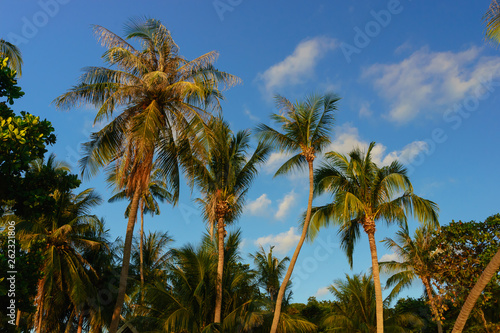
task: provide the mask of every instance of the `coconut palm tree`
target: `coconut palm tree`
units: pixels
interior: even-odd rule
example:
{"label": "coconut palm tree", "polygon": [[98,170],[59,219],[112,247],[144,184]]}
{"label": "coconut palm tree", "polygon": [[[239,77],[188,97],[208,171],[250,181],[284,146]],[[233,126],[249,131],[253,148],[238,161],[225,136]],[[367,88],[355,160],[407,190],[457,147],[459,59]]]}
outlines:
{"label": "coconut palm tree", "polygon": [[256,266],[257,276],[257,282],[266,292],[271,302],[275,303],[280,286],[280,281],[286,269],[286,263],[290,260],[287,256],[281,260],[273,256],[273,250],[274,246],[271,246],[269,251],[267,254],[265,250],[261,245],[259,252],[250,255],[253,259]]}
{"label": "coconut palm tree", "polygon": [[396,240],[387,237],[383,241],[387,247],[397,254],[401,261],[379,262],[381,270],[395,273],[386,281],[386,288],[394,287],[388,297],[392,299],[404,288],[410,287],[414,280],[418,278],[422,281],[428,296],[432,313],[438,328],[438,332],[442,333],[442,325],[440,312],[436,303],[435,294],[432,288],[432,281],[433,267],[431,260],[433,249],[431,242],[432,240],[432,232],[427,226],[422,226],[415,231],[414,238],[411,238],[407,224],[404,222],[400,229],[396,234]]}
{"label": "coconut palm tree", "polygon": [[23,62],[21,52],[17,46],[0,38],[0,58],[4,59],[5,58],[9,58],[9,66],[12,70],[16,71],[19,78],[22,74],[22,68]]}
{"label": "coconut palm tree", "polygon": [[257,128],[257,136],[281,152],[294,155],[278,169],[275,176],[286,174],[293,170],[307,167],[309,172],[309,181],[310,185],[307,211],[301,237],[290,262],[287,272],[281,284],[277,297],[271,333],[276,333],[280,318],[282,302],[286,289],[302,246],[305,240],[311,215],[313,195],[313,165],[316,155],[330,143],[329,135],[333,125],[334,118],[333,114],[337,107],[337,103],[340,98],[332,94],[327,94],[323,96],[312,95],[302,102],[291,103],[288,99],[278,95],[276,97],[276,103],[280,113],[271,115],[271,119],[281,126],[281,132],[261,123]]}
{"label": "coconut palm tree", "polygon": [[[101,198],[90,188],[78,194],[56,190],[52,195],[57,208],[53,214],[41,216],[37,219],[20,221],[16,227],[21,245],[28,249],[35,243],[42,242],[46,245],[44,252],[45,260],[42,267],[43,276],[38,285],[37,296],[37,312],[35,316],[35,328],[37,333],[61,330],[63,323],[60,318],[65,318],[66,326],[70,327],[76,318],[82,318],[81,311],[89,296],[96,293],[91,282],[97,277],[95,270],[82,255],[83,251],[100,247],[104,244],[97,238],[92,237],[92,230],[102,228],[102,223],[95,215],[91,215],[91,209],[102,202]],[[45,163],[38,159],[31,164],[32,172],[40,172],[45,168],[68,171],[67,165],[56,162],[53,154]],[[78,320],[80,328],[82,322]]]}
{"label": "coconut palm tree", "polygon": [[[91,177],[103,167],[113,162],[118,170],[119,188],[126,190],[131,206],[124,245],[122,271],[120,279],[118,296],[110,329],[110,333],[116,333],[124,300],[131,253],[132,238],[141,196],[148,185],[154,160],[166,177],[177,183],[179,177],[176,160],[177,153],[175,142],[193,122],[206,116],[206,111],[215,108],[220,109],[219,101],[222,96],[222,89],[238,83],[239,79],[227,73],[219,71],[213,65],[218,53],[210,52],[190,61],[179,55],[179,49],[166,28],[156,19],[129,21],[125,27],[125,39],[100,26],[94,26],[94,31],[107,50],[102,58],[109,67],[89,67],[85,69],[79,83],[54,101],[57,107],[67,109],[82,104],[90,104],[98,109],[94,122],[110,121],[103,129],[91,135],[91,140],[84,145],[84,157],[80,162],[83,174]],[[136,49],[131,43],[134,39],[140,43],[141,49]]]}
{"label": "coconut palm tree", "polygon": [[335,152],[330,152],[325,155],[326,160],[315,173],[315,194],[330,193],[333,197],[333,202],[324,206],[315,207],[310,230],[310,235],[313,239],[319,229],[331,223],[340,226],[341,246],[346,252],[352,267],[354,246],[360,235],[361,226],[368,236],[370,247],[377,308],[377,333],[383,333],[383,303],[375,238],[376,222],[382,220],[389,224],[396,222],[403,223],[407,220],[407,216],[411,215],[420,221],[432,225],[438,225],[438,208],[435,203],[417,196],[413,191],[413,187],[407,175],[406,170],[399,162],[395,161],[388,166],[380,168],[372,161],[372,151],[375,146],[373,141],[365,154],[358,148],[351,151],[348,156]]}
{"label": "coconut palm tree", "polygon": [[250,131],[239,131],[234,135],[229,126],[220,116],[211,119],[207,125],[207,142],[203,150],[195,154],[188,151],[182,154],[181,160],[192,186],[196,185],[200,192],[202,197],[197,199],[202,208],[205,221],[209,224],[209,230],[211,234],[216,226],[218,243],[218,263],[214,323],[221,323],[223,288],[222,284],[224,261],[224,238],[226,233],[225,226],[236,221],[240,215],[242,211],[246,194],[253,180],[257,174],[257,167],[265,161],[270,148],[260,142],[252,154],[250,150]]}

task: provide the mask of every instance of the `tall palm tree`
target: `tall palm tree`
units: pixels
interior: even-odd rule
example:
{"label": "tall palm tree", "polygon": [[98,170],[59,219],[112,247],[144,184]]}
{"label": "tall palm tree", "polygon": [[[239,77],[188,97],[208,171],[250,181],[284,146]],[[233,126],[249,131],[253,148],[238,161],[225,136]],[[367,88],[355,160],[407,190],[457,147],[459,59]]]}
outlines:
{"label": "tall palm tree", "polygon": [[311,225],[310,236],[314,237],[319,228],[332,223],[340,226],[341,246],[347,253],[349,261],[352,267],[354,246],[360,235],[361,226],[368,236],[370,247],[377,308],[377,333],[383,333],[383,303],[375,238],[376,222],[382,220],[389,224],[395,222],[404,223],[408,215],[412,215],[420,221],[433,225],[438,225],[438,206],[433,202],[422,198],[414,194],[412,185],[407,175],[406,170],[399,162],[395,161],[388,166],[380,168],[373,162],[371,154],[376,143],[372,142],[365,154],[358,148],[351,151],[348,156],[335,152],[325,154],[326,160],[315,173],[315,191],[317,195],[327,192],[333,195],[333,202],[324,206],[315,208]]}
{"label": "tall palm tree", "polygon": [[214,323],[221,323],[222,299],[223,288],[222,284],[224,261],[224,238],[226,233],[225,226],[237,220],[242,211],[246,194],[253,180],[257,174],[257,167],[265,161],[270,149],[261,142],[251,154],[250,150],[250,131],[239,131],[234,135],[229,126],[219,115],[211,119],[207,125],[207,140],[204,150],[194,154],[189,152],[181,154],[182,163],[191,181],[191,186],[196,185],[203,197],[196,199],[202,208],[205,221],[209,224],[211,234],[216,226],[218,243],[218,261]]}
{"label": "tall palm tree", "polygon": [[441,316],[436,301],[434,292],[432,288],[432,279],[433,269],[431,259],[433,248],[431,244],[432,238],[432,232],[427,226],[422,226],[415,231],[414,238],[412,239],[408,229],[408,225],[404,223],[396,234],[396,240],[387,237],[383,241],[387,247],[396,253],[402,261],[379,262],[381,270],[395,273],[386,281],[386,288],[394,286],[389,297],[393,298],[404,288],[410,287],[412,283],[415,279],[420,278],[426,290],[434,320],[438,327],[438,333],[442,332]]}
{"label": "tall palm tree", "polygon": [[288,99],[278,95],[276,97],[276,103],[281,113],[271,115],[271,119],[278,123],[281,127],[281,132],[261,123],[257,128],[259,137],[283,153],[289,153],[294,155],[278,169],[275,176],[285,174],[295,169],[308,167],[310,188],[307,210],[301,236],[291,260],[286,274],[283,280],[277,297],[271,333],[276,333],[280,318],[282,302],[286,289],[302,246],[305,240],[311,215],[313,195],[313,163],[317,154],[321,152],[330,142],[329,136],[333,125],[334,117],[333,113],[337,108],[337,103],[340,98],[332,94],[327,94],[323,96],[312,95],[302,102],[291,103]]}
{"label": "tall palm tree", "polygon": [[267,254],[262,245],[257,253],[251,255],[256,266],[257,274],[257,279],[258,285],[262,287],[266,292],[271,301],[275,303],[280,286],[280,281],[286,269],[286,263],[290,261],[290,260],[287,256],[281,260],[273,256],[273,250],[274,246],[271,246],[269,251]]}
{"label": "tall palm tree", "polygon": [[[95,215],[91,215],[91,209],[102,202],[101,198],[90,188],[78,194],[74,194],[68,191],[62,191],[56,190],[52,195],[55,201],[56,211],[49,215],[43,215],[36,220],[24,221],[19,222],[16,228],[22,246],[29,249],[33,243],[42,242],[46,244],[44,252],[43,276],[38,285],[37,296],[37,312],[35,316],[35,328],[37,333],[55,331],[61,329],[62,322],[61,317],[66,319],[66,327],[70,326],[76,317],[81,318],[82,308],[90,295],[96,294],[91,281],[97,276],[95,270],[82,255],[84,250],[100,248],[103,244],[100,239],[92,237],[92,230],[102,228],[102,223]],[[31,166],[33,172],[41,171],[45,168],[53,168],[57,170],[68,170],[66,165],[56,162],[53,154],[45,163],[40,160],[33,162]]]}
{"label": "tall palm tree", "polygon": [[[190,61],[179,55],[179,49],[166,28],[158,20],[147,19],[128,22],[125,27],[125,39],[100,26],[94,26],[94,31],[107,50],[102,58],[109,67],[87,67],[78,84],[55,100],[56,106],[67,109],[82,104],[89,104],[99,109],[94,121],[108,120],[109,124],[91,136],[91,140],[84,145],[84,157],[80,162],[83,174],[89,176],[96,174],[101,168],[112,163],[117,164],[119,187],[126,190],[131,206],[124,245],[122,269],[117,300],[110,329],[110,333],[116,333],[124,300],[131,253],[132,238],[141,196],[148,185],[154,160],[158,160],[159,166],[167,177],[178,183],[175,141],[192,122],[205,116],[207,108],[220,108],[221,89],[238,83],[239,79],[227,73],[219,71],[212,66],[218,53],[210,52]],[[137,39],[143,49],[135,49],[130,42]],[[119,115],[114,114],[119,109]]]}
{"label": "tall palm tree", "polygon": [[19,78],[22,74],[22,68],[23,62],[21,52],[17,46],[6,41],[0,38],[0,58],[9,58],[9,66],[12,70],[16,71]]}
{"label": "tall palm tree", "polygon": [[[141,223],[140,224],[139,247],[139,254],[141,290],[144,289],[144,278],[143,265],[144,257],[143,253],[144,245],[144,213],[150,213],[152,216],[161,214],[158,201],[163,202],[167,201],[169,203],[174,204],[178,201],[177,190],[176,188],[173,194],[167,190],[168,186],[164,178],[161,170],[153,166],[149,184],[140,198],[139,206]],[[110,202],[114,202],[120,200],[127,199],[127,192],[124,190],[116,194],[107,201]],[[107,181],[112,184],[117,184],[116,172],[111,172]],[[129,203],[125,213],[125,217],[129,217],[131,205]],[[177,184],[173,184],[174,188]]]}

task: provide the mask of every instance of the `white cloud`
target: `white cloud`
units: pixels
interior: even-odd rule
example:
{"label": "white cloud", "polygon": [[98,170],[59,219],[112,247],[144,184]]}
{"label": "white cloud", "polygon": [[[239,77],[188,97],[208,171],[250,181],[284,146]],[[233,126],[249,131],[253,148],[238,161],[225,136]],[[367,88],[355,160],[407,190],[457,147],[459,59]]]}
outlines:
{"label": "white cloud", "polygon": [[379,260],[379,262],[392,261],[401,262],[403,261],[401,257],[397,254],[395,253],[392,253],[388,254],[384,254]]}
{"label": "white cloud", "polygon": [[314,296],[319,298],[324,296],[328,294],[329,292],[328,286],[320,288],[319,288]]}
{"label": "white cloud", "polygon": [[263,237],[258,238],[254,243],[254,245],[259,246],[267,247],[268,246],[275,246],[274,251],[278,254],[285,254],[296,245],[301,236],[296,233],[296,227],[292,227],[286,232],[284,232],[277,235],[270,235]]}
{"label": "white cloud", "polygon": [[373,114],[373,112],[370,107],[371,107],[371,103],[367,102],[363,102],[361,105],[359,113],[359,116],[362,117],[368,118],[369,117]]}
{"label": "white cloud", "polygon": [[244,113],[247,115],[250,120],[254,121],[258,121],[260,120],[259,117],[255,116],[248,108],[244,108]]}
{"label": "white cloud", "polygon": [[[401,149],[386,153],[387,147],[379,143],[372,149],[372,160],[379,166],[387,166],[395,160],[397,160],[404,164],[410,161],[419,154],[428,149],[428,144],[422,141],[414,141]],[[341,125],[343,126],[338,127],[333,142],[324,150],[325,152],[334,151],[343,154],[347,154],[355,148],[359,147],[361,150],[366,151],[369,146],[369,142],[362,140],[360,137],[358,129],[347,124]]]}
{"label": "white cloud", "polygon": [[483,51],[475,46],[461,52],[432,52],[425,46],[397,64],[374,64],[363,72],[363,78],[372,80],[373,85],[381,97],[391,102],[391,107],[387,116],[392,121],[399,123],[406,123],[423,113],[432,114],[438,113],[442,114],[448,109],[471,94],[475,94],[484,89],[481,83],[500,77],[500,57],[487,57],[479,55]]}
{"label": "white cloud", "polygon": [[283,220],[286,216],[296,200],[296,196],[294,192],[295,191],[293,191],[289,193],[281,200],[279,205],[278,210],[275,214],[275,218],[279,220]]}
{"label": "white cloud", "polygon": [[264,169],[267,174],[273,174],[292,156],[287,154],[279,152],[274,152],[269,155],[269,157],[264,165]]}
{"label": "white cloud", "polygon": [[292,54],[288,56],[282,61],[272,66],[262,73],[259,73],[258,78],[263,82],[266,92],[273,93],[276,88],[282,87],[288,85],[294,85],[299,84],[310,78],[318,61],[322,58],[327,51],[333,49],[336,45],[335,40],[325,37],[317,37],[312,39],[306,40],[299,43]]}
{"label": "white cloud", "polygon": [[259,216],[265,215],[268,210],[271,203],[271,201],[267,196],[267,194],[263,193],[260,197],[253,201],[250,201],[246,206],[247,210],[253,215],[261,215]]}

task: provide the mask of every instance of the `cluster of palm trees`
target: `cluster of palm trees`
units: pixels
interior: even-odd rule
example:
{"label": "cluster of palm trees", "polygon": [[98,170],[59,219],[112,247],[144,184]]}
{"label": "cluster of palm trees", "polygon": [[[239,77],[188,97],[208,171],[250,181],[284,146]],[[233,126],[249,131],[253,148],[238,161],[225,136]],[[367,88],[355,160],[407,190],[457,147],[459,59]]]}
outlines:
{"label": "cluster of palm trees", "polygon": [[[123,38],[101,26],[94,26],[94,32],[106,48],[103,58],[108,67],[87,67],[77,84],[53,102],[58,107],[66,110],[85,103],[98,109],[94,122],[108,121],[101,131],[95,132],[84,146],[84,155],[80,162],[82,176],[91,177],[104,170],[116,193],[110,200],[128,199],[126,236],[121,244],[108,241],[103,221],[91,214],[90,208],[102,201],[91,188],[78,194],[67,191],[52,193],[60,208],[56,214],[18,223],[19,238],[26,249],[33,242],[43,242],[45,258],[36,297],[37,310],[30,320],[37,332],[81,331],[100,332],[105,328],[112,333],[138,327],[148,331],[185,332],[312,332],[317,328],[307,320],[283,310],[289,305],[292,273],[303,245],[308,237],[312,242],[322,227],[337,225],[342,247],[352,265],[354,248],[363,228],[368,237],[372,262],[372,275],[347,277],[347,284],[339,281],[329,289],[338,300],[337,308],[326,322],[353,331],[362,324],[353,323],[349,315],[354,306],[348,285],[357,285],[367,309],[364,331],[380,333],[404,320],[385,313],[375,235],[377,223],[399,224],[398,240],[384,239],[386,244],[408,260],[401,263],[380,263],[381,268],[398,272],[388,280],[387,286],[395,286],[391,297],[417,277],[421,279],[426,289],[434,318],[441,332],[440,316],[424,263],[429,251],[427,235],[438,226],[438,205],[415,194],[404,166],[396,161],[387,166],[377,166],[372,160],[373,142],[364,153],[358,147],[346,155],[327,151],[318,168],[314,163],[329,144],[339,97],[333,94],[313,95],[294,103],[282,96],[275,97],[279,113],[270,115],[277,128],[262,124],[256,128],[257,146],[252,148],[250,130],[234,133],[223,118],[220,103],[223,91],[239,82],[239,78],[214,67],[217,52],[210,52],[193,60],[184,59],[167,29],[156,19],[128,21]],[[300,169],[308,170],[309,190],[307,209],[303,216],[301,237],[291,258],[278,259],[262,248],[252,256],[257,270],[242,264],[238,248],[241,236],[238,232],[227,235],[226,226],[236,222],[243,212],[246,195],[261,166],[274,149],[291,157],[276,171],[276,177]],[[160,214],[159,202],[177,204],[182,176],[200,193],[199,203],[208,231],[200,246],[186,246],[179,249],[167,248],[171,240],[169,234],[144,233],[144,213]],[[17,48],[2,41],[0,55],[9,54],[18,68],[22,62]],[[413,240],[409,235],[407,220],[410,216],[423,223]],[[66,168],[51,157],[46,162],[36,161],[32,167]],[[331,194],[331,203],[314,208],[314,197]],[[139,238],[133,238],[138,215],[142,218]],[[498,270],[497,259],[488,270]],[[132,44],[135,40],[142,46],[137,50]],[[496,17],[489,26],[496,30]]]}

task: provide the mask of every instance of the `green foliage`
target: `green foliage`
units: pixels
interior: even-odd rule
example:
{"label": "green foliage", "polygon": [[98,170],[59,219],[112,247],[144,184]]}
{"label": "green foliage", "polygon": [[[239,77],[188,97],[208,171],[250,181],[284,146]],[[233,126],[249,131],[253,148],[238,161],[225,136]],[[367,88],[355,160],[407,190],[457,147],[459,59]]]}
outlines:
{"label": "green foliage", "polygon": [[[470,291],[475,284],[487,265],[500,247],[500,213],[487,218],[484,222],[469,221],[471,222],[453,221],[448,225],[443,227],[436,233],[433,244],[436,250],[433,260],[436,270],[435,278],[441,295],[450,301],[457,307],[461,307]],[[491,307],[498,303],[498,298],[492,296],[499,293],[500,271],[491,280],[478,300],[476,307],[480,309],[487,305]]]}
{"label": "green foliage", "polygon": [[[4,100],[0,105],[0,184],[0,217],[4,213],[4,206],[10,205],[14,202],[18,205],[24,205],[24,199],[15,196],[20,195],[31,200],[35,200],[32,191],[43,191],[43,188],[39,189],[34,186],[38,184],[31,184],[27,185],[22,176],[29,168],[30,163],[36,159],[42,159],[47,150],[45,146],[54,144],[56,139],[51,123],[24,111],[17,115],[8,107]],[[6,97],[8,103],[12,105],[14,100],[24,95],[15,78],[15,72],[8,68],[5,59],[0,65],[0,97]],[[27,204],[33,205],[33,202]]]}

